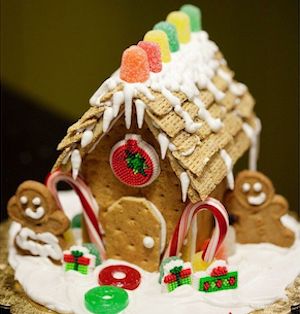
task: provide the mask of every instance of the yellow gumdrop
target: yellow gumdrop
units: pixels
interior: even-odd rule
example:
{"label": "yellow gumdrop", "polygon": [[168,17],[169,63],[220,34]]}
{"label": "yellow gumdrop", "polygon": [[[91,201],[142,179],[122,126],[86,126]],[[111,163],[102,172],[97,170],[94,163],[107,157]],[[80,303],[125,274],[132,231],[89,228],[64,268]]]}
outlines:
{"label": "yellow gumdrop", "polygon": [[203,251],[202,253],[202,251],[197,253],[192,257],[192,267],[194,272],[203,271],[204,271],[213,263],[211,262],[209,263],[204,261],[202,258]]}
{"label": "yellow gumdrop", "polygon": [[158,44],[160,48],[162,61],[165,63],[170,62],[171,58],[171,56],[169,46],[168,38],[165,32],[164,32],[160,30],[151,30],[146,33],[144,37],[144,41],[149,42],[153,42]]}
{"label": "yellow gumdrop", "polygon": [[64,239],[67,243],[71,245],[75,243],[75,240],[72,229],[68,229],[63,235]]}
{"label": "yellow gumdrop", "polygon": [[190,40],[190,21],[189,17],[186,13],[178,11],[172,11],[167,17],[167,22],[174,25],[176,28],[179,41],[179,42],[184,44],[189,42]]}

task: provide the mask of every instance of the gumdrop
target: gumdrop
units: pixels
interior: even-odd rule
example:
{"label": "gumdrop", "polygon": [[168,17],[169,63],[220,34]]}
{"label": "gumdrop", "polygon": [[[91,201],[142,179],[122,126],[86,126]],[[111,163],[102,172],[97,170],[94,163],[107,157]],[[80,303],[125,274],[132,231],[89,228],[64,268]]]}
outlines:
{"label": "gumdrop", "polygon": [[163,21],[156,24],[153,29],[156,30],[160,30],[165,32],[168,38],[169,43],[169,47],[171,52],[175,52],[179,50],[179,45],[177,33],[175,26],[167,22]]}
{"label": "gumdrop", "polygon": [[120,78],[125,81],[130,83],[141,82],[145,82],[149,78],[150,72],[147,54],[143,49],[137,46],[131,46],[124,51],[122,57],[120,72]]}
{"label": "gumdrop", "polygon": [[181,11],[185,13],[189,16],[190,22],[191,31],[194,32],[196,32],[201,31],[202,27],[201,22],[201,12],[199,8],[195,6],[190,4],[186,4],[181,7],[180,10]]}
{"label": "gumdrop", "polygon": [[163,62],[165,63],[170,62],[171,58],[171,57],[168,40],[166,33],[160,30],[152,30],[148,32],[147,32],[144,37],[144,41],[148,42],[152,42],[157,43],[160,47],[161,57]]}
{"label": "gumdrop", "polygon": [[147,52],[149,67],[151,72],[155,72],[156,73],[161,71],[162,67],[161,54],[159,45],[157,43],[151,42],[140,41],[138,44],[138,46],[145,50],[146,54]]}
{"label": "gumdrop", "polygon": [[184,44],[189,42],[190,40],[190,21],[189,17],[186,13],[178,11],[172,11],[167,17],[167,22],[175,26],[177,31],[179,42]]}
{"label": "gumdrop", "polygon": [[99,252],[97,248],[94,243],[83,243],[82,245],[89,250],[89,253],[95,256],[95,265],[97,266],[101,264],[101,260]]}

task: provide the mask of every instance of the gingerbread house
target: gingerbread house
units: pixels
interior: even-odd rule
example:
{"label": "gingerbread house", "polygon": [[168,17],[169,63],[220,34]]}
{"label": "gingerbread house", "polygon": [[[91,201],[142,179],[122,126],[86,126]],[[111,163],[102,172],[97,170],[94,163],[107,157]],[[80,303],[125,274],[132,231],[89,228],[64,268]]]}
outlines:
{"label": "gingerbread house", "polygon": [[[235,163],[250,148],[250,162],[252,169],[255,165],[257,137],[261,125],[253,110],[255,101],[245,85],[236,81],[234,75],[217,46],[200,27],[193,28],[191,17],[181,12],[188,24],[188,31],[176,19],[182,16],[169,18],[154,30],[147,33],[143,42],[129,48],[123,54],[121,68],[102,84],[90,100],[90,107],[79,120],[68,129],[67,134],[58,146],[60,154],[52,170],[72,174],[74,179],[79,175],[90,189],[99,207],[99,219],[104,229],[104,245],[109,258],[122,259],[136,264],[149,271],[156,271],[176,225],[182,213],[189,202],[195,203],[205,200],[209,195],[221,201],[226,189],[232,189],[234,184],[232,170]],[[213,226],[213,217],[208,213],[198,217],[198,222],[193,227],[182,250],[183,256],[187,261],[209,236]],[[174,33],[179,40],[177,50],[174,46]],[[202,231],[197,234],[197,228]]]}

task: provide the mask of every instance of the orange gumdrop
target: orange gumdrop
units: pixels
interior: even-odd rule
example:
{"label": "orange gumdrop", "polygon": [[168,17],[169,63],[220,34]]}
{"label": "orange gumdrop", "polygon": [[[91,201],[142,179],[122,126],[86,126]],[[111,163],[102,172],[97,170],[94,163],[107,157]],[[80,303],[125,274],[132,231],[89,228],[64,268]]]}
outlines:
{"label": "orange gumdrop", "polygon": [[123,53],[122,58],[120,72],[120,78],[125,81],[130,83],[141,82],[145,82],[149,77],[150,72],[147,54],[143,49],[137,46],[133,45],[125,50]]}

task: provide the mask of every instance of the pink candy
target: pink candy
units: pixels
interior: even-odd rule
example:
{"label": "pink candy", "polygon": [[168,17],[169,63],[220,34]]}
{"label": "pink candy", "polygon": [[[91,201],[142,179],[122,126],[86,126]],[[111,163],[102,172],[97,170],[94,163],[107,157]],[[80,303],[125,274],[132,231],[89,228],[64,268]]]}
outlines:
{"label": "pink candy", "polygon": [[143,48],[136,46],[131,46],[124,51],[122,57],[120,73],[120,78],[125,81],[130,83],[141,82],[145,82],[149,77],[150,72],[148,59],[147,54]]}
{"label": "pink candy", "polygon": [[150,67],[150,71],[156,73],[161,71],[162,69],[162,65],[160,48],[159,45],[153,42],[140,41],[138,44],[138,46],[142,48],[146,53],[148,57],[149,67]]}

